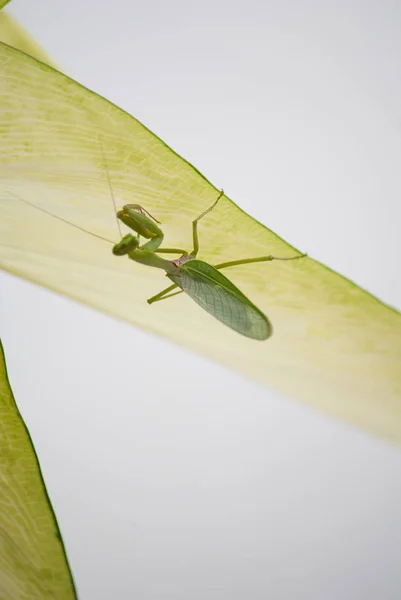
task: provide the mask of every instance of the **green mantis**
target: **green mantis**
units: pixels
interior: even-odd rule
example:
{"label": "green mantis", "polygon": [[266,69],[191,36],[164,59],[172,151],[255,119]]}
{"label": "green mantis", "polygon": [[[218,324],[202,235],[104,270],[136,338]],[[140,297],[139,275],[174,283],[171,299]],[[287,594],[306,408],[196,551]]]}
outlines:
{"label": "green mantis", "polygon": [[[224,268],[251,263],[278,260],[294,260],[306,255],[299,255],[287,258],[281,258],[270,256],[242,259],[223,263],[213,266],[197,258],[199,250],[198,222],[215,207],[225,192],[221,191],[216,201],[192,222],[193,248],[191,252],[175,248],[165,248],[161,247],[164,236],[155,219],[140,206],[132,204],[125,205],[122,210],[117,212],[117,216],[124,224],[137,233],[137,237],[129,233],[117,244],[113,248],[113,253],[118,256],[127,255],[130,259],[148,266],[163,269],[173,284],[148,300],[149,304],[170,298],[180,293],[184,292],[206,311],[231,329],[247,337],[257,340],[264,340],[272,336],[272,326],[268,318],[226,277],[220,271]],[[181,254],[177,260],[167,260],[157,255],[161,253]],[[139,235],[150,241],[139,246]],[[180,287],[180,291],[173,291]]]}
{"label": "green mantis", "polygon": [[[266,340],[272,335],[273,329],[268,317],[258,308],[226,277],[220,271],[225,268],[252,263],[277,260],[284,261],[302,258],[305,254],[284,258],[275,257],[270,255],[253,258],[248,258],[221,263],[213,266],[197,258],[199,250],[198,227],[199,221],[215,208],[224,193],[222,190],[214,203],[196,218],[192,222],[193,248],[191,252],[176,248],[162,248],[162,244],[164,236],[163,232],[158,226],[159,222],[138,204],[128,204],[116,213],[117,218],[137,234],[128,233],[113,248],[113,254],[117,256],[125,256],[134,261],[150,267],[162,269],[173,284],[147,300],[149,305],[184,292],[202,308],[225,325],[242,335],[255,340]],[[179,255],[178,259],[168,260],[158,255],[162,253]],[[56,215],[34,205],[32,205],[58,219]],[[144,244],[140,244],[140,236],[148,240]],[[92,235],[100,238],[88,230],[83,230]],[[75,227],[82,230],[79,226],[69,223]],[[32,204],[21,198],[25,203]]]}

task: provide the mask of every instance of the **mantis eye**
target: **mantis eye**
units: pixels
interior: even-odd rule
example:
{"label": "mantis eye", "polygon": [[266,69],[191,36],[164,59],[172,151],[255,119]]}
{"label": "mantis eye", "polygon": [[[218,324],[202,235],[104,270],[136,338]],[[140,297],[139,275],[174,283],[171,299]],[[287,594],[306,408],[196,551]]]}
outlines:
{"label": "mantis eye", "polygon": [[113,254],[119,256],[125,255],[134,250],[138,248],[139,243],[138,238],[128,233],[120,242],[113,247]]}

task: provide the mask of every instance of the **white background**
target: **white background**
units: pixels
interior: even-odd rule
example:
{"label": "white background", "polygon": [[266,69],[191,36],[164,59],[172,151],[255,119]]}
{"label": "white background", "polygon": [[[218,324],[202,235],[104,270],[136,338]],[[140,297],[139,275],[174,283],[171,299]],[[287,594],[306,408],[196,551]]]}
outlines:
{"label": "white background", "polygon": [[[397,599],[401,598],[401,453],[398,449],[312,411],[168,343],[3,273],[1,277],[1,331],[14,393],[34,440],[63,534],[81,600],[188,600],[279,600]],[[401,307],[401,288],[396,259],[399,255],[401,124],[401,6],[395,2],[238,1],[168,2],[114,0],[113,5],[86,0],[14,0],[8,8],[67,74],[134,114],[244,209],[295,246],[352,279],[393,306]]]}

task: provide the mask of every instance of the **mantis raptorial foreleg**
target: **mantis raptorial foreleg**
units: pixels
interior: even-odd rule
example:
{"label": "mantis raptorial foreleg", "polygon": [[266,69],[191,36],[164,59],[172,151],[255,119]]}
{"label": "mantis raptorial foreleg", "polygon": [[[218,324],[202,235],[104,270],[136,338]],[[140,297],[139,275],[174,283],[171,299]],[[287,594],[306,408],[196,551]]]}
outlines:
{"label": "mantis raptorial foreleg", "polygon": [[197,229],[198,221],[200,220],[208,213],[214,208],[220,199],[224,194],[224,190],[221,190],[219,195],[217,199],[214,203],[192,222],[193,238],[193,250],[190,255],[193,257],[196,257],[199,250],[199,243]]}

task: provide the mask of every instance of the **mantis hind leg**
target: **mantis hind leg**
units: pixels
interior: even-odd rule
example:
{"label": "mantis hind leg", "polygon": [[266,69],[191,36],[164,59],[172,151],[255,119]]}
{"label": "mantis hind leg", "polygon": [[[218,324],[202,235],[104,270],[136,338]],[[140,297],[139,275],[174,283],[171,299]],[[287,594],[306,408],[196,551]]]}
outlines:
{"label": "mantis hind leg", "polygon": [[198,222],[208,213],[216,206],[220,199],[224,194],[224,190],[221,190],[217,199],[213,204],[200,215],[192,222],[193,240],[193,250],[191,253],[191,257],[196,257],[199,250],[199,243],[197,229]]}
{"label": "mantis hind leg", "polygon": [[171,292],[178,287],[175,283],[156,295],[148,299],[146,303],[151,304],[158,301],[170,298],[183,292],[183,290],[180,290],[171,294],[169,293]]}
{"label": "mantis hind leg", "polygon": [[261,262],[267,262],[275,260],[285,261],[294,260],[301,258],[307,257],[307,254],[300,254],[295,256],[289,257],[276,257],[271,255],[267,256],[253,258],[236,260],[218,264],[219,265],[214,265],[214,268],[218,269],[218,270],[233,266],[252,263]]}

